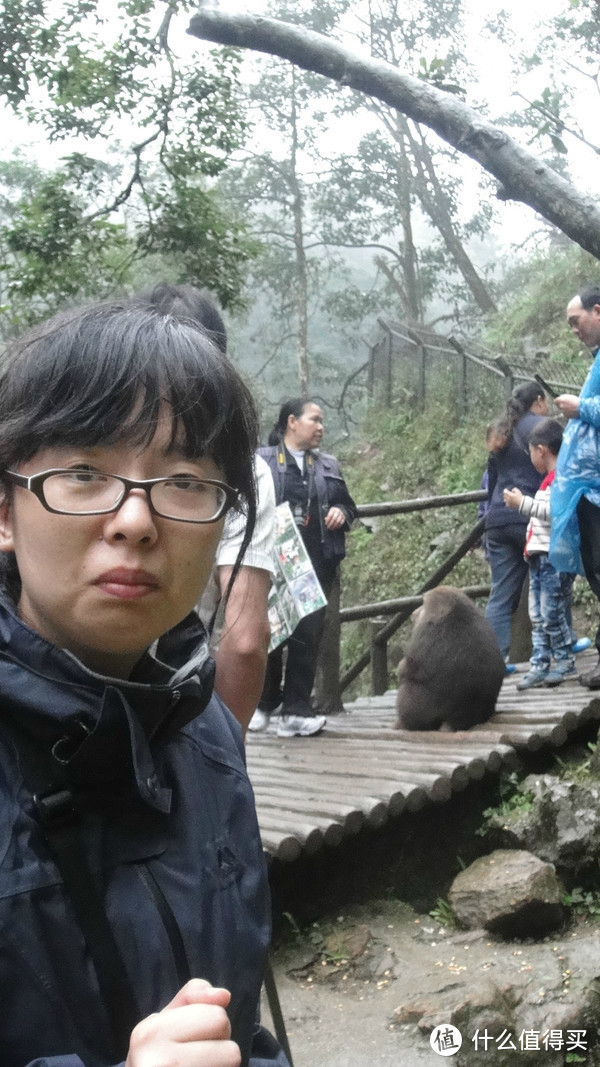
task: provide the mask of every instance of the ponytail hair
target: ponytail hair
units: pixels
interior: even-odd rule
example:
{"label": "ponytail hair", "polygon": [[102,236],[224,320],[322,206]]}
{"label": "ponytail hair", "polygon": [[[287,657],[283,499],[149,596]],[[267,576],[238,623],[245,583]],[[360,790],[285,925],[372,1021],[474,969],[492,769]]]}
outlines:
{"label": "ponytail hair", "polygon": [[289,417],[292,415],[297,418],[301,416],[304,409],[311,401],[303,397],[298,397],[287,400],[283,403],[280,409],[278,417],[268,437],[268,444],[271,446],[276,446],[283,440],[288,424]]}
{"label": "ponytail hair", "polygon": [[509,445],[516,425],[538,399],[545,399],[545,393],[539,384],[535,381],[529,381],[515,388],[507,401],[505,410],[495,422],[494,427],[496,438],[496,446],[492,451],[499,451]]}

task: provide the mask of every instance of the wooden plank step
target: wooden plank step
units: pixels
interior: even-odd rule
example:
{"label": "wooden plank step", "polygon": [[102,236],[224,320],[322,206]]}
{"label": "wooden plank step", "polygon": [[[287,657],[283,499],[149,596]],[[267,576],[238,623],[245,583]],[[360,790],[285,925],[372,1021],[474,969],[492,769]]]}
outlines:
{"label": "wooden plank step", "polygon": [[334,848],[357,833],[376,828],[405,811],[418,811],[426,804],[441,803],[486,773],[497,773],[505,766],[515,766],[521,753],[563,745],[571,731],[587,721],[600,719],[600,697],[571,682],[555,689],[516,690],[517,676],[510,676],[504,682],[495,714],[488,722],[465,732],[395,730],[395,692],[362,699],[347,706],[346,712],[330,719],[323,733],[314,738],[277,739],[275,720],[267,733],[248,736],[247,755],[249,772],[254,787],[264,848],[283,862],[293,862],[303,853],[313,856],[326,846]]}

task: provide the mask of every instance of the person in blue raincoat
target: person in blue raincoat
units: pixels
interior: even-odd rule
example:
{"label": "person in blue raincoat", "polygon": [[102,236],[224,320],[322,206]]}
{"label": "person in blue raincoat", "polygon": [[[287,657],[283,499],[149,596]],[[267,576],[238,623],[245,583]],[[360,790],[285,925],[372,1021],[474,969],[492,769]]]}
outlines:
{"label": "person in blue raincoat", "polygon": [[[567,323],[579,339],[592,350],[595,357],[579,396],[564,393],[555,399],[556,405],[568,420],[559,454],[551,497],[552,530],[549,559],[557,571],[585,574],[596,597],[600,600],[600,286],[594,282],[582,288],[570,301],[567,308]],[[594,639],[599,659],[592,671],[580,677],[580,682],[592,689],[600,689],[600,626]]]}

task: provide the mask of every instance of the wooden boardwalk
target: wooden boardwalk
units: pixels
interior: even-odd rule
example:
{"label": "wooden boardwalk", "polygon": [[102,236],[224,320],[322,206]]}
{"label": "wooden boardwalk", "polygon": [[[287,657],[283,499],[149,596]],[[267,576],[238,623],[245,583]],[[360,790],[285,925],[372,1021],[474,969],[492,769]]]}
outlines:
{"label": "wooden boardwalk", "polygon": [[[278,739],[273,723],[267,733],[247,735],[248,770],[255,790],[259,821],[265,850],[284,861],[295,861],[303,852],[311,854],[326,844],[333,847],[365,826],[378,827],[404,810],[416,811],[429,802],[442,803],[488,772],[496,773],[517,763],[518,753],[547,747],[560,748],[571,732],[591,719],[600,720],[600,697],[571,680],[554,689],[535,689],[521,693],[515,689],[520,673],[507,677],[500,694],[495,715],[488,722],[463,733],[395,731],[395,692],[346,704],[346,714],[330,718],[323,733],[313,738]],[[595,651],[578,657],[578,670],[590,669],[596,661]]]}

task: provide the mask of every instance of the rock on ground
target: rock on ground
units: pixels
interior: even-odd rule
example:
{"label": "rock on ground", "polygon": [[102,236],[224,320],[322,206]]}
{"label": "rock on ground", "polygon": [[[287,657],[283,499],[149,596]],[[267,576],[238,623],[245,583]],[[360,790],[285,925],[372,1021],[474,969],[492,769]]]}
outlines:
{"label": "rock on ground", "polygon": [[496,850],[489,855],[481,857],[456,876],[449,890],[449,902],[460,926],[471,928],[483,928],[502,937],[542,936],[561,925],[564,919],[564,909],[561,902],[565,890],[557,878],[553,865],[524,850]]}

